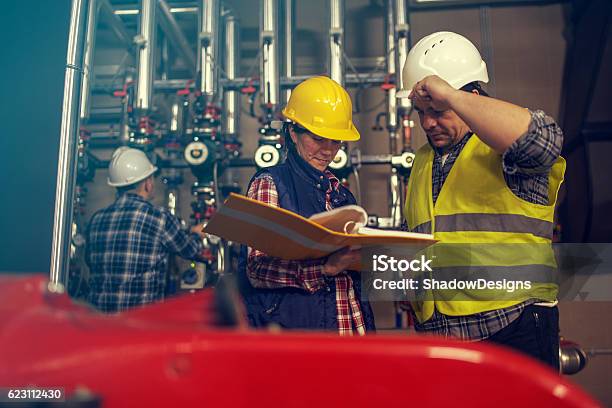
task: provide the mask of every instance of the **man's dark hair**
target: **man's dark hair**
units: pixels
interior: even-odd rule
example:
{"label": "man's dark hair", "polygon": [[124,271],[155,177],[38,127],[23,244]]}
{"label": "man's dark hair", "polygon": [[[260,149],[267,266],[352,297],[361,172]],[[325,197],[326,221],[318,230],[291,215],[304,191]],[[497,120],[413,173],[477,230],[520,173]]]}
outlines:
{"label": "man's dark hair", "polygon": [[487,92],[483,90],[479,82],[475,81],[470,83],[469,83],[460,88],[460,90],[471,93],[474,90],[478,91],[479,94],[485,96],[490,96]]}

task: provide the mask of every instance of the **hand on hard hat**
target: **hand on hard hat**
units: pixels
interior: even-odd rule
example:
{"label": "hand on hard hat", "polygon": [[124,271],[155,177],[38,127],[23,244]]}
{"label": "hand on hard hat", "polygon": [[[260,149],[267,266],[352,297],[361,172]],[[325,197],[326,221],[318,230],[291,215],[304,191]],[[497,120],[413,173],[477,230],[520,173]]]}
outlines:
{"label": "hand on hard hat", "polygon": [[416,83],[410,93],[409,97],[416,103],[420,101],[438,111],[444,111],[450,109],[450,101],[453,95],[458,91],[455,89],[447,82],[435,75],[431,75],[424,78]]}

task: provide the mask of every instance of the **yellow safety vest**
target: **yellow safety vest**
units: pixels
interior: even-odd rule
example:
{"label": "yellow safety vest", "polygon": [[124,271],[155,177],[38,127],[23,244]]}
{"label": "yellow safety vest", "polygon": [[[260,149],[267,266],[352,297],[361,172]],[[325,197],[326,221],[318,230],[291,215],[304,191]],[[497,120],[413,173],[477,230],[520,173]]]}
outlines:
{"label": "yellow safety vest", "polygon": [[[562,157],[558,157],[549,174],[549,205],[541,205],[528,202],[516,196],[505,183],[501,157],[474,134],[461,151],[443,185],[435,205],[432,198],[432,169],[434,153],[428,143],[417,151],[408,185],[404,214],[411,231],[433,233],[439,243],[430,248],[428,253],[433,259],[434,275],[452,276],[453,271],[483,271],[491,272],[490,276],[509,277],[533,276],[534,270],[546,270],[552,275],[556,267],[552,246],[553,220],[558,191],[562,182],[566,163]],[[430,290],[425,300],[413,302],[413,307],[420,322],[428,320],[432,315],[435,308],[442,313],[451,316],[462,316],[509,307],[529,299],[555,300],[559,287],[550,280],[510,294],[502,290]]]}

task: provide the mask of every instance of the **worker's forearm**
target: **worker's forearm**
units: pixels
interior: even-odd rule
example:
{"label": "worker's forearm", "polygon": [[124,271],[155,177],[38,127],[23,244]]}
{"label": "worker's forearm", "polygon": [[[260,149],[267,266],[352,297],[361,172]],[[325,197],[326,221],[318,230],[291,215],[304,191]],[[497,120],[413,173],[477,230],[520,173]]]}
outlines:
{"label": "worker's forearm", "polygon": [[252,250],[248,257],[247,266],[247,275],[251,283],[254,287],[271,289],[291,287],[303,289],[312,294],[326,285],[323,273],[323,268],[324,260],[287,260],[271,257],[266,255],[260,251]]}
{"label": "worker's forearm", "polygon": [[518,138],[527,132],[531,120],[531,116],[528,110],[516,105],[496,99],[462,91],[455,91],[449,99],[449,105],[480,139],[500,154],[504,153]]}

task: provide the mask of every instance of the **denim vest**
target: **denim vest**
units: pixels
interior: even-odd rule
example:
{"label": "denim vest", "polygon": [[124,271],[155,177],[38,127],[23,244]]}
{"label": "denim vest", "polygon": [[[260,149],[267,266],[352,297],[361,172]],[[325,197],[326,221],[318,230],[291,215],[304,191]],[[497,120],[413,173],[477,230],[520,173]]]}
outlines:
{"label": "denim vest", "polygon": [[[325,277],[327,285],[313,294],[297,288],[264,289],[254,288],[250,283],[246,274],[247,247],[242,245],[241,252],[238,282],[245,303],[250,324],[256,327],[264,327],[272,323],[288,329],[338,330],[337,317],[335,279],[331,277]],[[249,185],[262,173],[269,173],[273,178],[278,194],[280,207],[306,217],[325,211],[326,193],[331,183],[324,173],[312,167],[297,154],[294,149],[290,149],[285,162],[276,166],[260,170],[253,177]],[[369,303],[361,300],[361,282],[359,273],[348,273],[352,277],[356,295],[361,307],[366,330],[375,330],[373,314]],[[332,189],[331,202],[333,208],[356,203],[355,199],[351,192],[342,185],[337,192]]]}

